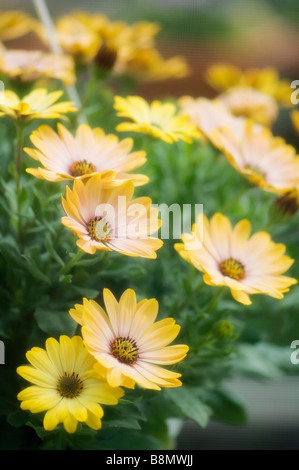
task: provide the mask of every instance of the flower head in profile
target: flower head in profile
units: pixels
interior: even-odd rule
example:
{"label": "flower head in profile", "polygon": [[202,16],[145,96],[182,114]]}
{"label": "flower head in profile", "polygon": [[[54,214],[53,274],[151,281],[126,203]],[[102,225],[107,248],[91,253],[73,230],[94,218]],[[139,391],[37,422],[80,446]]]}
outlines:
{"label": "flower head in profile", "polygon": [[70,338],[64,335],[58,341],[53,338],[47,338],[45,350],[36,346],[27,352],[26,356],[30,364],[18,367],[17,373],[32,384],[18,394],[18,398],[21,402],[21,409],[36,413],[45,412],[43,423],[45,430],[50,431],[54,430],[59,423],[63,423],[65,430],[69,433],[75,433],[79,421],[96,430],[101,429],[101,419],[104,413],[101,405],[116,405],[124,393],[122,389],[110,387],[96,372],[94,368],[95,360],[88,352],[84,345],[81,337],[77,336]]}
{"label": "flower head in profile", "polygon": [[0,11],[0,41],[6,41],[16,39],[25,35],[32,31],[40,34],[43,28],[41,24],[35,19],[30,16],[24,12],[19,10],[11,10],[7,11]]}
{"label": "flower head in profile", "polygon": [[279,104],[285,106],[291,106],[291,92],[290,82],[286,79],[281,79],[278,72],[275,68],[269,67],[259,69],[257,68],[250,68],[242,71],[240,68],[230,64],[215,64],[208,68],[205,75],[207,83],[213,88],[218,91],[221,92],[235,86],[244,86],[257,89],[261,92],[271,96]]}
{"label": "flower head in profile", "polygon": [[273,97],[253,88],[245,86],[235,86],[223,92],[215,98],[217,100],[224,104],[231,113],[236,116],[241,116],[252,119],[255,122],[261,125],[270,127],[278,116],[278,107],[277,103]]}
{"label": "flower head in profile", "polygon": [[115,171],[117,180],[121,181],[132,180],[135,186],[145,184],[149,178],[142,174],[126,173],[141,166],[146,161],[145,152],[141,151],[131,152],[133,145],[133,140],[129,138],[119,141],[118,137],[114,135],[108,135],[100,128],[91,128],[85,124],[80,125],[77,129],[74,137],[62,124],[58,123],[58,130],[57,134],[50,126],[43,125],[33,132],[30,138],[35,148],[26,148],[25,151],[34,159],[42,164],[44,168],[28,168],[27,172],[39,178],[52,181],[71,180],[78,178],[86,179],[95,174],[108,170]]}
{"label": "flower head in profile", "polygon": [[233,227],[227,217],[217,212],[210,220],[204,215],[200,214],[192,230],[192,234],[182,234],[182,243],[175,244],[176,249],[182,258],[194,265],[198,270],[204,273],[203,279],[210,286],[225,286],[229,288],[233,297],[240,303],[247,305],[251,304],[250,295],[255,294],[265,294],[280,300],[291,286],[297,283],[296,279],[282,275],[292,266],[294,260],[284,254],[286,249],[285,245],[273,242],[269,234],[263,231],[251,235],[251,225],[247,219],[243,219]]}
{"label": "flower head in profile", "polygon": [[237,117],[233,115],[224,104],[219,101],[205,98],[195,98],[188,96],[183,96],[178,101],[182,114],[188,116],[190,120],[205,137],[215,145],[217,143],[213,138],[215,130],[224,126],[226,126],[233,130],[236,135],[241,136],[242,134],[244,119],[243,117]]}
{"label": "flower head in profile", "polygon": [[299,186],[299,156],[296,155],[296,149],[292,146],[286,143],[282,138],[273,136],[272,132],[266,128],[259,129],[255,127],[253,123],[249,120],[244,122],[242,134],[236,135],[235,131],[226,126],[213,131],[213,141],[220,150],[222,150],[230,164],[249,181],[267,191],[280,194]]}
{"label": "flower head in profile", "polygon": [[145,388],[159,390],[163,387],[176,387],[181,385],[179,378],[181,374],[168,370],[160,366],[175,364],[183,360],[188,351],[188,345],[169,345],[177,336],[180,330],[180,326],[176,324],[174,319],[166,318],[156,322],[158,311],[158,302],[154,299],[144,299],[137,303],[136,294],[132,289],[128,289],[121,295],[119,303],[109,289],[105,289],[103,294],[106,311],[93,300],[83,299],[83,305],[77,305],[69,311],[72,318],[82,326],[82,333],[84,342],[87,348],[97,361],[95,368],[97,372],[103,375],[111,386],[122,386],[134,389],[135,383]]}
{"label": "flower head in profile", "polygon": [[159,101],[154,101],[149,104],[142,98],[138,96],[129,96],[125,98],[116,95],[114,106],[117,111],[117,116],[129,118],[132,122],[124,122],[118,125],[116,129],[118,131],[145,133],[151,135],[168,143],[172,143],[181,140],[188,142],[192,142],[192,140],[201,136],[200,132],[191,122],[188,116],[178,114],[176,107],[173,103],[162,103]]}
{"label": "flower head in profile", "polygon": [[1,91],[0,94],[0,116],[7,116],[14,120],[18,120],[24,123],[27,123],[36,119],[67,119],[64,115],[67,113],[77,111],[73,103],[68,101],[62,102],[57,102],[64,92],[60,91],[48,92],[46,89],[41,88],[34,90],[22,98],[21,98],[14,92],[9,90]]}
{"label": "flower head in profile", "polygon": [[24,82],[32,82],[42,78],[51,78],[60,80],[67,86],[75,82],[75,78],[74,63],[71,57],[66,55],[52,54],[37,50],[17,50],[0,48],[0,73],[4,74],[13,80],[20,80]]}
{"label": "flower head in profile", "polygon": [[162,222],[158,218],[158,209],[151,206],[151,199],[147,197],[133,199],[134,185],[132,181],[120,182],[115,182],[115,172],[108,171],[90,177],[85,183],[80,179],[74,179],[73,190],[66,188],[66,198],[62,198],[62,203],[66,216],[61,219],[63,224],[71,229],[78,238],[77,245],[85,252],[93,254],[98,250],[119,252],[128,256],[150,258],[154,260],[157,256],[156,251],[162,246],[163,242],[151,235],[157,232]]}

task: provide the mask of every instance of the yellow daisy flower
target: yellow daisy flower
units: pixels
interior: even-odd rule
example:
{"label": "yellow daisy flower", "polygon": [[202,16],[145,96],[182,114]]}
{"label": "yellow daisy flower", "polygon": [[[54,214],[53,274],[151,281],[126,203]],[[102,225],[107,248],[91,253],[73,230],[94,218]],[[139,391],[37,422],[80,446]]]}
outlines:
{"label": "yellow daisy flower", "polygon": [[296,155],[296,150],[293,146],[289,145],[280,137],[274,137],[270,130],[266,128],[258,130],[251,121],[244,121],[242,135],[238,135],[227,126],[217,129],[213,131],[213,141],[218,148],[222,150],[231,165],[240,173],[252,183],[267,191],[281,194],[291,189],[299,186],[299,156]]}
{"label": "yellow daisy flower", "polygon": [[59,44],[64,52],[73,56],[77,63],[90,63],[99,49],[99,39],[98,34],[89,28],[74,16],[62,16],[57,22],[55,26],[57,40]]}
{"label": "yellow daisy flower", "polygon": [[284,79],[280,79],[279,75],[276,69],[269,67],[259,69],[255,68],[251,68],[244,71],[237,67],[232,65],[222,64],[215,64],[206,70],[206,81],[211,87],[218,91],[222,91],[231,87],[238,86],[244,86],[251,87],[271,96],[280,104],[286,106],[291,106],[291,93],[292,93],[289,80]]}
{"label": "yellow daisy flower", "polygon": [[73,190],[66,188],[66,199],[62,198],[62,203],[66,216],[61,219],[63,224],[71,229],[78,238],[77,245],[85,252],[93,254],[98,250],[111,251],[116,251],[128,256],[149,258],[153,259],[157,257],[156,251],[162,246],[163,242],[155,237],[150,236],[160,229],[161,222],[158,218],[158,209],[151,206],[151,199],[147,197],[132,199],[134,192],[134,183],[130,181],[115,184],[112,180],[115,175],[114,171],[104,175],[100,173],[90,177],[85,184],[81,179],[74,179]]}
{"label": "yellow daisy flower", "polygon": [[172,143],[181,140],[192,143],[192,139],[201,137],[201,135],[194,125],[190,121],[188,116],[180,115],[177,113],[176,106],[172,103],[162,103],[159,101],[153,101],[150,105],[142,98],[138,96],[129,96],[125,98],[116,95],[115,99],[114,108],[118,111],[117,116],[126,117],[134,122],[124,122],[118,125],[116,131],[130,131],[149,134],[168,143]]}
{"label": "yellow daisy flower", "polygon": [[252,88],[245,86],[236,86],[228,89],[216,97],[216,100],[224,104],[231,113],[236,116],[241,116],[252,119],[255,122],[264,126],[270,127],[278,116],[278,106],[276,101],[269,95]]}
{"label": "yellow daisy flower", "polygon": [[228,218],[218,212],[209,221],[206,216],[201,214],[192,228],[192,234],[182,234],[182,243],[175,244],[175,248],[184,259],[192,264],[200,271],[204,273],[203,279],[210,286],[225,286],[229,288],[234,299],[245,305],[252,304],[249,295],[256,294],[265,294],[278,299],[283,298],[283,294],[289,291],[289,287],[297,283],[296,279],[282,275],[295,261],[284,254],[286,249],[285,245],[274,243],[268,233],[261,231],[250,236],[251,228],[250,222],[246,219],[242,220],[233,228]]}
{"label": "yellow daisy flower", "polygon": [[54,430],[59,423],[63,423],[65,429],[69,434],[76,431],[78,422],[84,423],[91,428],[97,430],[101,428],[101,419],[103,415],[103,408],[99,405],[116,405],[124,393],[122,389],[110,387],[96,372],[94,368],[95,360],[93,356],[89,354],[84,345],[81,337],[77,336],[70,338],[64,335],[58,341],[52,337],[46,340],[46,349],[35,347],[28,351],[26,356],[31,365],[20,366],[17,370],[18,374],[33,384],[21,391],[18,395],[23,410],[28,410],[33,413],[45,412],[43,423],[45,430],[50,431]]}
{"label": "yellow daisy flower", "polygon": [[168,318],[155,322],[158,312],[158,303],[156,299],[147,299],[137,302],[135,293],[132,289],[128,289],[121,295],[119,303],[108,289],[104,289],[103,295],[106,311],[99,306],[95,301],[84,299],[82,305],[77,305],[69,311],[72,318],[82,326],[82,333],[84,342],[87,348],[97,361],[95,368],[97,372],[103,375],[111,386],[123,386],[134,389],[135,383],[145,388],[159,390],[163,387],[176,387],[181,385],[179,378],[181,374],[170,371],[161,366],[178,363],[183,360],[188,351],[188,345],[169,345],[177,336],[180,330],[180,326],[176,324],[174,319]]}
{"label": "yellow daisy flower", "polygon": [[44,125],[41,126],[30,135],[31,142],[35,145],[35,149],[29,148],[25,148],[26,153],[42,164],[45,168],[30,168],[25,171],[39,178],[51,181],[72,180],[76,178],[88,178],[92,175],[108,170],[112,170],[116,172],[116,179],[120,181],[133,180],[135,187],[144,184],[149,180],[147,176],[139,174],[130,174],[126,172],[139,167],[146,162],[145,152],[141,151],[131,152],[133,145],[133,140],[128,138],[121,141],[114,135],[106,135],[104,131],[100,128],[91,129],[88,125],[83,124],[78,127],[74,137],[63,125],[58,123],[58,134],[50,126]]}
{"label": "yellow daisy flower", "polygon": [[17,10],[12,10],[8,11],[0,11],[0,41],[6,41],[15,39],[25,35],[30,32],[33,31],[38,33],[42,28],[39,22],[25,13],[21,11]]}
{"label": "yellow daisy flower", "polygon": [[47,89],[35,89],[27,95],[21,98],[13,91],[7,90],[0,92],[0,116],[7,116],[15,120],[19,120],[26,123],[36,119],[55,119],[53,118],[67,119],[64,115],[66,113],[77,111],[72,102],[57,102],[62,95],[64,91],[57,91],[48,93]]}
{"label": "yellow daisy flower", "polygon": [[69,56],[46,53],[42,51],[30,50],[10,50],[2,49],[0,52],[0,73],[4,74],[12,79],[16,79],[26,82],[31,82],[43,78],[51,78],[61,80],[66,86],[73,84],[75,81],[74,60]]}
{"label": "yellow daisy flower", "polygon": [[[167,59],[163,58],[159,51],[154,48],[147,48],[149,49],[133,50],[122,67],[119,67],[121,72],[139,81],[145,82],[152,81],[158,81],[183,78],[189,75],[190,71],[186,60],[181,56],[175,56]],[[117,67],[115,71],[119,71]]]}

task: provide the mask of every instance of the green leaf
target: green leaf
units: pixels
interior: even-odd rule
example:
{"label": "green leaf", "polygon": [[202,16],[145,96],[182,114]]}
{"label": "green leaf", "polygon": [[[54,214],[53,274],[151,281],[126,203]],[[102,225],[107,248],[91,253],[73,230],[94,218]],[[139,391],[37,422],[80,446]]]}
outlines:
{"label": "green leaf", "polygon": [[77,325],[70,316],[67,310],[64,311],[60,310],[50,310],[42,307],[38,307],[35,311],[34,315],[38,325],[41,330],[45,333],[52,336],[56,337],[62,334],[66,334],[71,335],[75,334],[76,329]]}
{"label": "green leaf", "polygon": [[137,420],[130,418],[126,418],[124,419],[120,419],[105,421],[103,419],[102,427],[103,429],[110,428],[122,428],[139,430],[141,427]]}
{"label": "green leaf", "polygon": [[244,407],[231,393],[224,390],[208,390],[204,389],[202,395],[206,401],[213,411],[213,419],[227,423],[237,425],[242,425],[246,424],[247,420],[247,415],[246,411]]}
{"label": "green leaf", "polygon": [[172,389],[166,389],[166,395],[180,410],[183,414],[184,417],[191,419],[198,423],[201,427],[205,427],[208,423],[212,412],[211,408],[203,402],[195,388],[185,386],[181,386],[183,387]]}

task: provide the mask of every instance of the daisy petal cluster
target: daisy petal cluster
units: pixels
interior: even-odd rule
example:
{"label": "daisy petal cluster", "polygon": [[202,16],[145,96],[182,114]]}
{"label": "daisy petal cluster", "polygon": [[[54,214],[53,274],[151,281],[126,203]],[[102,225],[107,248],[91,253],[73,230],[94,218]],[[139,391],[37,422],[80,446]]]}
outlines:
{"label": "daisy petal cluster", "polygon": [[137,303],[136,294],[132,289],[128,289],[121,295],[119,303],[110,290],[104,289],[104,301],[106,311],[93,300],[84,299],[83,305],[76,305],[74,309],[70,309],[70,314],[74,320],[82,326],[82,334],[85,345],[97,362],[95,369],[106,378],[108,384],[114,387],[122,386],[132,388],[137,384],[142,387],[159,391],[163,387],[176,387],[181,385],[179,378],[181,374],[165,369],[164,365],[176,364],[184,359],[189,349],[186,345],[169,345],[177,336],[180,330],[180,326],[176,324],[174,319],[168,318],[156,321],[158,313],[158,302],[154,299],[144,299]]}
{"label": "daisy petal cluster", "polygon": [[128,173],[144,164],[146,160],[144,151],[131,152],[133,145],[133,140],[128,138],[120,141],[116,135],[106,134],[102,128],[90,128],[87,124],[83,124],[78,127],[74,137],[66,127],[58,123],[56,133],[50,126],[42,125],[30,135],[31,141],[36,148],[25,148],[26,153],[44,166],[40,168],[27,168],[27,172],[39,178],[51,181],[73,180],[77,178],[85,179],[95,174],[110,170],[116,172],[116,179],[120,181],[133,180],[135,187],[144,184],[148,181],[148,177],[140,174]]}
{"label": "daisy petal cluster", "polygon": [[138,96],[129,96],[125,98],[116,95],[114,106],[117,112],[117,116],[130,119],[131,121],[120,123],[115,130],[122,132],[137,132],[151,135],[168,143],[172,143],[181,140],[188,142],[192,142],[192,140],[201,137],[200,133],[193,123],[190,121],[189,116],[178,114],[176,107],[173,103],[162,103],[159,101],[154,101],[149,104],[142,98]]}
{"label": "daisy petal cluster", "polygon": [[111,387],[96,372],[94,368],[95,360],[87,351],[80,336],[69,337],[62,334],[58,342],[55,338],[47,338],[45,350],[36,346],[25,354],[30,365],[18,366],[17,373],[32,384],[18,394],[18,398],[21,402],[21,408],[36,413],[45,412],[43,423],[45,430],[52,432],[61,422],[68,433],[74,433],[77,428],[78,422],[83,423],[95,430],[101,429],[101,419],[104,413],[102,405],[116,405],[124,393],[121,388]]}
{"label": "daisy petal cluster", "polygon": [[243,304],[251,305],[250,295],[257,294],[265,294],[280,300],[291,286],[297,283],[296,279],[283,275],[291,266],[295,260],[285,255],[286,245],[273,243],[269,234],[263,231],[257,232],[251,235],[251,224],[247,219],[243,219],[233,227],[227,217],[220,213],[216,213],[209,221],[205,215],[200,215],[190,234],[182,234],[182,242],[175,245],[176,250],[185,260],[193,265],[200,271],[204,273],[203,278],[208,285],[215,286],[225,286],[229,288],[234,299]]}
{"label": "daisy petal cluster", "polygon": [[113,181],[115,176],[115,172],[107,172],[103,175],[99,174],[90,177],[85,183],[80,179],[75,179],[72,190],[67,186],[66,197],[61,200],[66,216],[62,218],[62,223],[73,231],[78,238],[77,245],[85,252],[93,254],[98,250],[109,251],[115,251],[129,256],[155,259],[157,256],[156,251],[164,244],[161,240],[152,236],[160,229],[161,222],[158,218],[159,212],[157,208],[151,206],[151,199],[147,197],[133,198],[134,192],[134,185],[132,181],[118,183]]}
{"label": "daisy petal cluster", "polygon": [[14,92],[9,90],[1,91],[0,94],[0,116],[7,116],[14,120],[26,123],[36,119],[53,119],[57,118],[62,119],[67,119],[64,115],[68,113],[76,111],[74,104],[70,101],[58,102],[59,98],[63,95],[63,91],[57,91],[49,92],[43,88],[38,88],[21,98]]}
{"label": "daisy petal cluster", "polygon": [[0,48],[0,73],[3,74],[13,80],[20,80],[24,82],[33,82],[42,78],[50,78],[60,80],[67,86],[73,84],[75,81],[75,77],[74,62],[71,56],[47,53],[39,50],[22,50],[8,49]]}

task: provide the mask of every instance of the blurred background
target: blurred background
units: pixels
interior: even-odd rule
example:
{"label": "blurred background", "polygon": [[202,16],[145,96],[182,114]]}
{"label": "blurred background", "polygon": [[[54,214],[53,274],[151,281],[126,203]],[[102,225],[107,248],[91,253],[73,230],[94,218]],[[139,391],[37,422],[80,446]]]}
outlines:
{"label": "blurred background", "polygon": [[[53,19],[77,9],[83,9],[90,12],[96,11],[105,13],[111,20],[123,20],[131,23],[142,20],[158,22],[161,26],[161,31],[158,36],[158,48],[165,57],[180,55],[184,56],[191,70],[190,76],[182,79],[150,83],[139,85],[135,93],[150,99],[168,96],[178,97],[184,95],[213,97],[215,93],[206,83],[203,76],[207,67],[218,62],[226,62],[243,68],[272,66],[277,68],[281,76],[293,80],[299,79],[299,0],[112,0],[63,0],[50,0],[48,6]],[[298,396],[299,382],[299,364],[289,366],[295,374],[285,377],[269,373],[271,381],[233,378],[224,384],[248,408],[248,424],[235,426],[212,422],[203,430],[191,422],[187,422],[179,432],[178,449],[299,449],[299,400]],[[1,0],[0,10],[21,9],[34,16],[35,12],[31,0]],[[37,48],[37,38],[31,34],[20,40],[9,41],[8,47]],[[284,134],[284,114],[278,123],[280,134]],[[298,147],[298,138],[293,135],[289,139]],[[299,331],[293,331],[294,339],[299,339]],[[268,366],[271,370],[271,356]]]}

